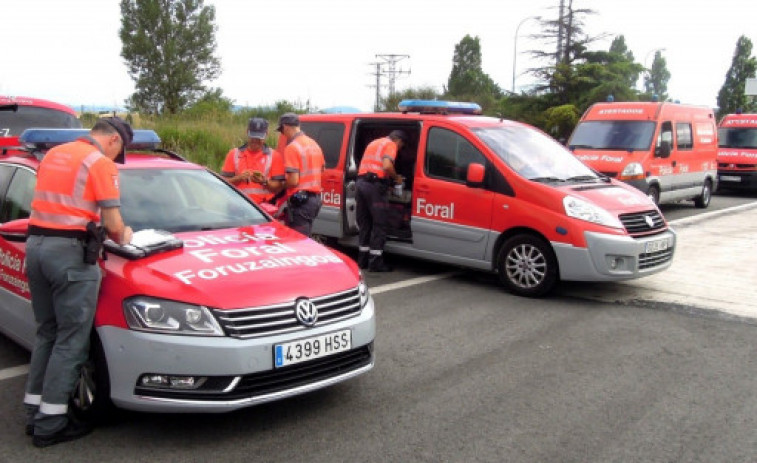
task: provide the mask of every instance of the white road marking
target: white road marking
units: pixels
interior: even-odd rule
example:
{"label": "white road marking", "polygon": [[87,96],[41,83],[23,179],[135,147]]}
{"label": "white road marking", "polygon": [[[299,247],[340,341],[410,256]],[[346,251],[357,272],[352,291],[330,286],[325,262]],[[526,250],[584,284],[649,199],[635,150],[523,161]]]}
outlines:
{"label": "white road marking", "polygon": [[369,288],[371,294],[373,295],[417,285],[418,285],[433,281],[449,278],[461,273],[456,271],[454,272],[448,272],[405,280]]}
{"label": "white road marking", "polygon": [[7,368],[0,370],[0,380],[10,379],[27,374],[29,369],[29,364],[23,365]]}

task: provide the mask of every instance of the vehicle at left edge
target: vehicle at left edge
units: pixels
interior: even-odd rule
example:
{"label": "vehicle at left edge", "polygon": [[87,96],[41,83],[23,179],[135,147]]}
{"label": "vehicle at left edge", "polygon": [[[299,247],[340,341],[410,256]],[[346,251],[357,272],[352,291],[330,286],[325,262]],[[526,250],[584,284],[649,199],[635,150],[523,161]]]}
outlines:
{"label": "vehicle at left edge", "polygon": [[[371,370],[374,365],[375,305],[355,261],[280,224],[252,203],[244,194],[207,169],[159,147],[160,140],[154,131],[136,130],[124,164],[119,166],[122,217],[143,240],[123,247],[106,241],[106,259],[100,261],[103,277],[91,340],[90,359],[82,369],[71,403],[73,411],[84,418],[104,417],[111,407],[150,412],[224,412],[304,393],[348,380]],[[28,281],[24,273],[25,243],[37,169],[46,149],[88,134],[82,129],[29,129],[19,138],[26,152],[0,156],[0,332],[31,350],[35,331]]]}

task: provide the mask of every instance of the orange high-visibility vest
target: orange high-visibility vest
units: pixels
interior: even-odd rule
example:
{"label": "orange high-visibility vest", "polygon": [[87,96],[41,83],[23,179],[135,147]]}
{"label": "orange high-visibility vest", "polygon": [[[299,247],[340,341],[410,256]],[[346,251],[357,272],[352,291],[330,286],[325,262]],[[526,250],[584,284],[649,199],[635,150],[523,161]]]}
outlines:
{"label": "orange high-visibility vest", "polygon": [[318,193],[322,193],[321,178],[322,172],[325,164],[325,160],[320,147],[315,141],[301,131],[286,145],[285,152],[286,173],[299,173],[299,181],[298,186],[290,189],[292,193],[303,190]]}
{"label": "orange high-visibility vest", "polygon": [[85,137],[76,141],[58,146],[49,150],[39,165],[37,180],[29,224],[34,226],[52,229],[71,230],[86,230],[86,226],[89,221],[100,223],[100,207],[120,207],[120,194],[118,184],[118,171],[113,161],[101,153],[99,145],[91,137]]}
{"label": "orange high-visibility vest", "polygon": [[372,141],[366,148],[358,170],[358,175],[363,175],[369,173],[373,173],[378,177],[384,179],[386,176],[383,165],[383,158],[389,158],[394,164],[397,154],[397,145],[388,137],[383,137]]}
{"label": "orange high-visibility vest", "polygon": [[[283,160],[281,154],[272,150],[265,145],[262,150],[254,153],[249,151],[246,147],[232,149],[228,154],[221,173],[223,176],[230,177],[237,175],[246,170],[259,170],[267,179],[284,180],[285,174]],[[271,198],[274,195],[262,185],[251,181],[242,181],[236,186],[255,202],[260,203]]]}

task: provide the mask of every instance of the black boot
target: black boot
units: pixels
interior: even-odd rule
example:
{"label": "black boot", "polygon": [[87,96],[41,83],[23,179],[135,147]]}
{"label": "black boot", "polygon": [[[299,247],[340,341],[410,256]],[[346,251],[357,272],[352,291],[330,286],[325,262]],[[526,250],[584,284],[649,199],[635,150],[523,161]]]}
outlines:
{"label": "black boot", "polygon": [[368,268],[369,264],[369,252],[365,251],[359,251],[357,261],[358,265],[360,269],[364,269]]}
{"label": "black boot", "polygon": [[383,260],[383,256],[379,255],[380,256],[371,256],[368,268],[369,271],[374,272],[391,272],[393,269]]}

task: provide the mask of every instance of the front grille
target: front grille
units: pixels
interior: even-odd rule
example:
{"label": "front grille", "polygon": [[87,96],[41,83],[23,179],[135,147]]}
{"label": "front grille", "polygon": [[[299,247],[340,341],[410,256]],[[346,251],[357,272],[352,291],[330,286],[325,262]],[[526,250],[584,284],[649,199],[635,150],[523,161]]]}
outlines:
{"label": "front grille", "polygon": [[673,249],[672,247],[663,251],[659,251],[651,253],[645,253],[639,254],[639,270],[654,268],[664,264],[668,262],[672,259],[673,255]]}
{"label": "front grille", "polygon": [[[659,211],[654,210],[642,211],[644,212],[625,214],[621,214],[619,218],[628,233],[633,236],[647,234],[664,229],[666,226],[663,218]],[[650,218],[652,222],[651,227],[647,219]]]}
{"label": "front grille", "polygon": [[731,168],[740,169],[747,169],[752,170],[756,168],[757,168],[757,164],[743,164],[723,163],[718,163],[718,168],[723,169],[733,169]]}
{"label": "front grille", "polygon": [[319,359],[291,366],[243,376],[233,389],[226,391],[220,390],[223,386],[232,384],[234,377],[209,377],[206,382],[198,389],[189,391],[185,390],[153,389],[137,386],[134,393],[141,396],[181,400],[226,401],[253,398],[264,395],[281,392],[309,384],[329,379],[369,365],[372,361],[373,343],[358,348]]}
{"label": "front grille", "polygon": [[[295,313],[295,300],[284,303],[266,306],[227,310],[213,309],[214,314],[228,336],[241,339],[273,335],[306,329],[297,319]],[[359,314],[361,309],[359,286],[349,290],[325,296],[317,297],[309,299],[315,304],[318,313],[317,326],[333,323]]]}

